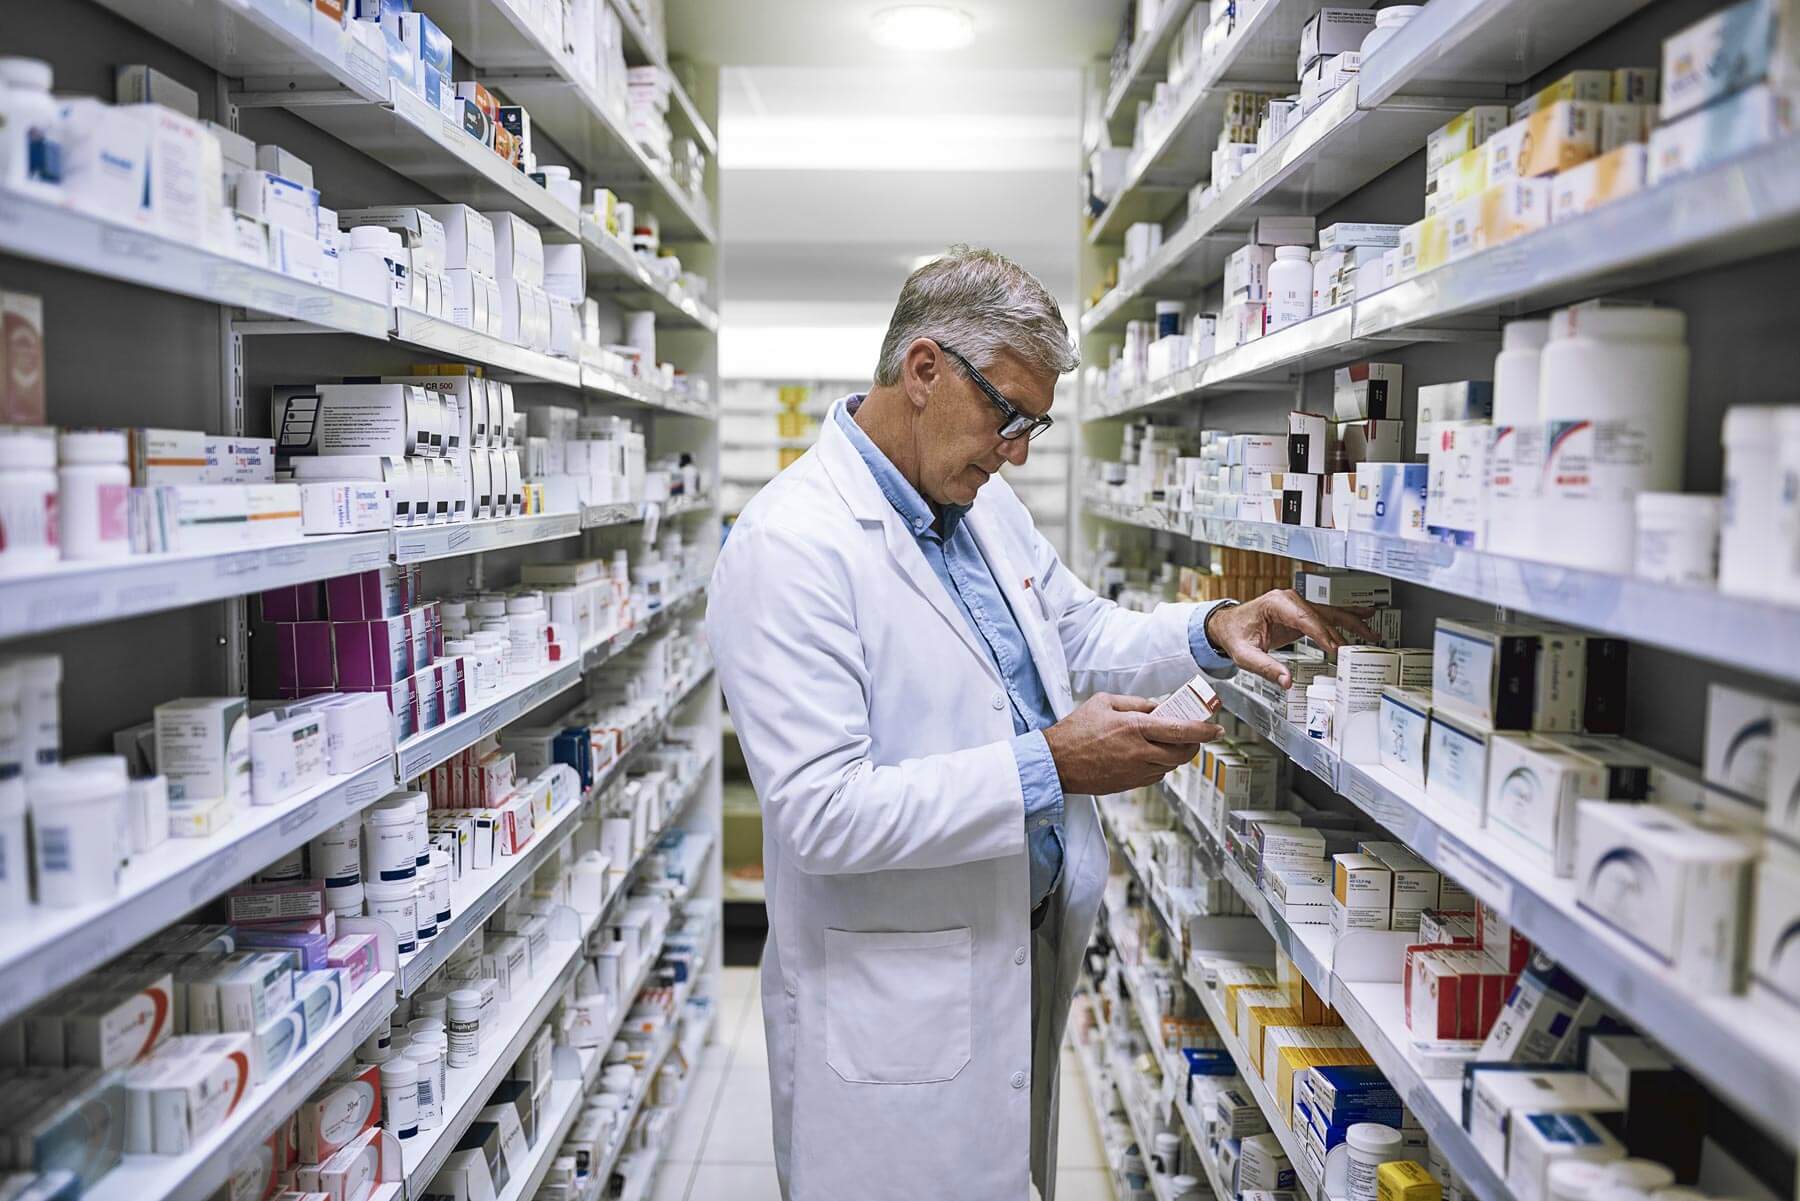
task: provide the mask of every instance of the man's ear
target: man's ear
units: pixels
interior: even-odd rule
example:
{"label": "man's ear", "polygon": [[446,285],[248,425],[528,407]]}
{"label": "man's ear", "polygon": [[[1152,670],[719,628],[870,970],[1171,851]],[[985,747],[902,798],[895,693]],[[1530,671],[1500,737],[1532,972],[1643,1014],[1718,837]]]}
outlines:
{"label": "man's ear", "polygon": [[908,347],[902,363],[901,381],[909,400],[917,410],[923,410],[931,389],[939,380],[947,367],[946,356],[933,340],[921,337],[913,340]]}

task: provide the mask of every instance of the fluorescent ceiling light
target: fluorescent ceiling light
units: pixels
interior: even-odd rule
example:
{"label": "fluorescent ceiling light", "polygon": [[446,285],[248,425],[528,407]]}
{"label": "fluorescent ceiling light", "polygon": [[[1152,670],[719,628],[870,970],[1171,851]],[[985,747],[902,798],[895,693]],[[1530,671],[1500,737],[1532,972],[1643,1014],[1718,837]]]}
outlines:
{"label": "fluorescent ceiling light", "polygon": [[974,23],[966,12],[940,5],[919,4],[894,7],[877,12],[873,18],[873,36],[878,43],[895,49],[916,51],[961,49],[974,39]]}

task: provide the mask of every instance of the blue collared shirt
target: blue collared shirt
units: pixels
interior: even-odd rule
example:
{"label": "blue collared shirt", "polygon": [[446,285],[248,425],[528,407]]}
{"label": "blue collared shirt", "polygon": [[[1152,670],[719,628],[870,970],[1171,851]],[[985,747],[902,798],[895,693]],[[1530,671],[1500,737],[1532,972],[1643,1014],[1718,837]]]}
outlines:
{"label": "blue collared shirt", "polygon": [[[864,395],[858,393],[837,409],[836,420],[869,469],[881,491],[908,526],[928,564],[986,648],[1010,699],[1015,735],[1012,743],[1023,793],[1030,866],[1031,903],[1034,909],[1055,889],[1063,863],[1064,794],[1043,730],[1056,722],[1056,716],[1018,621],[964,521],[967,506],[943,506],[941,523],[929,505],[852,418]],[[1230,667],[1206,645],[1203,621],[1211,606],[1198,606],[1189,622],[1189,641],[1198,666],[1214,670]]]}

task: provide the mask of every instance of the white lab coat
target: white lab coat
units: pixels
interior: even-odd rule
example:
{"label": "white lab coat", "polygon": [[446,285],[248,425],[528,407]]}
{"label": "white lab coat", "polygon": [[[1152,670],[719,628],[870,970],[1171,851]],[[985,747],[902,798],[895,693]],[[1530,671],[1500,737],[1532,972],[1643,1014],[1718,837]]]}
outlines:
{"label": "white lab coat", "polygon": [[[1031,932],[1026,835],[1009,700],[988,655],[834,418],[826,418],[818,445],[770,483],[739,517],[713,573],[707,621],[719,675],[764,814],[764,863],[770,932],[762,972],[777,1167],[788,1201],[1026,1201],[1034,1178],[1048,1201],[1053,1189],[1058,1051],[1080,962],[1107,874],[1108,856],[1091,797],[1066,798],[1064,870],[1044,926]],[[1192,605],[1163,605],[1151,614],[1130,613],[1098,597],[1068,571],[1005,481],[991,479],[965,518],[1021,627],[1058,718],[1073,708],[1073,689],[1154,695],[1174,690],[1197,670],[1186,635]]]}

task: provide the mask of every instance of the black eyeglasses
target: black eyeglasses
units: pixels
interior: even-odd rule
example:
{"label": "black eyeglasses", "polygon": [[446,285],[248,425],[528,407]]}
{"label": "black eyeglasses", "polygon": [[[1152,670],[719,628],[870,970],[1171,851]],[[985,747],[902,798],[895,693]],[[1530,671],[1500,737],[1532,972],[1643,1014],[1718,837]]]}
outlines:
{"label": "black eyeglasses", "polygon": [[1049,415],[1035,417],[1021,411],[1001,394],[961,353],[939,342],[940,349],[953,358],[1002,415],[1002,420],[998,433],[1001,439],[1011,441],[1019,438],[1034,439],[1054,423]]}

